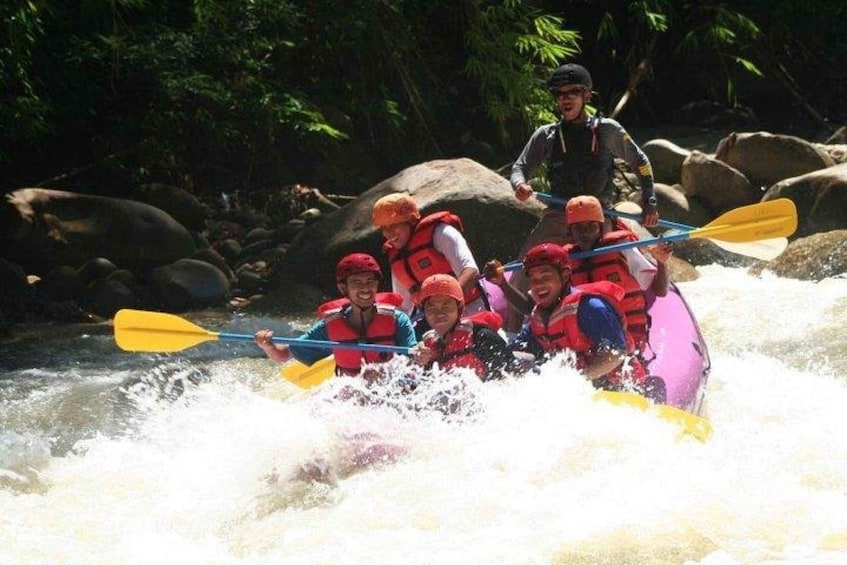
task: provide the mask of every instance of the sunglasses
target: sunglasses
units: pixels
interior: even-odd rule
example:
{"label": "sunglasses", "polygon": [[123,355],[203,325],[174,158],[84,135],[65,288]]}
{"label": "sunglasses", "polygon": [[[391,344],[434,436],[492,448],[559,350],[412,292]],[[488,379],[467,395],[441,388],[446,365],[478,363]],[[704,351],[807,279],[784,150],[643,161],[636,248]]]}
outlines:
{"label": "sunglasses", "polygon": [[575,87],[577,88],[563,89],[555,90],[551,91],[551,94],[556,100],[562,97],[575,98],[580,96],[587,90],[583,87]]}

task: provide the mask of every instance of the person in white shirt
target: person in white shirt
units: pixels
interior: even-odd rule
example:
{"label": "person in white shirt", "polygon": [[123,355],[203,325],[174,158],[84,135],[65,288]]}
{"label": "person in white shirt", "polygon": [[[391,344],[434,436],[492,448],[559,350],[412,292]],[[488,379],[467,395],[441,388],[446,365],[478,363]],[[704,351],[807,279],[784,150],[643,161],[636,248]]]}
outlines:
{"label": "person in white shirt", "polygon": [[392,279],[392,290],[404,297],[402,309],[410,314],[418,303],[416,298],[425,279],[434,274],[446,274],[456,277],[464,292],[466,304],[465,313],[469,314],[488,309],[487,298],[479,280],[479,269],[465,238],[462,234],[462,223],[459,217],[447,211],[436,212],[422,218],[417,203],[410,195],[403,193],[393,193],[380,198],[373,206],[373,225],[380,229],[385,239],[383,247],[388,254]]}

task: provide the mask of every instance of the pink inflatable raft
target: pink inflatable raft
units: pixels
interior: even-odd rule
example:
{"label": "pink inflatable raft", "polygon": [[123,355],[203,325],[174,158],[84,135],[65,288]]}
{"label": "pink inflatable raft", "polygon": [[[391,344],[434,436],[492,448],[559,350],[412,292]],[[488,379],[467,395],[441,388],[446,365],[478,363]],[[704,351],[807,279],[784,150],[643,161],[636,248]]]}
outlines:
{"label": "pink inflatable raft", "polygon": [[[696,415],[700,412],[710,369],[710,360],[707,347],[695,318],[676,285],[671,282],[666,296],[658,297],[647,291],[648,311],[652,321],[649,340],[650,350],[645,354],[650,374],[663,378],[667,391],[667,404]],[[492,309],[505,316],[505,299],[500,288],[483,280]]]}
{"label": "pink inflatable raft", "polygon": [[661,377],[665,382],[667,390],[667,404],[681,409],[693,414],[699,414],[705,393],[705,389],[710,369],[710,360],[707,347],[695,318],[676,285],[671,282],[667,295],[663,297],[657,297],[648,291],[648,312],[652,320],[649,337],[650,349],[644,357],[649,360],[648,369],[650,374]]}

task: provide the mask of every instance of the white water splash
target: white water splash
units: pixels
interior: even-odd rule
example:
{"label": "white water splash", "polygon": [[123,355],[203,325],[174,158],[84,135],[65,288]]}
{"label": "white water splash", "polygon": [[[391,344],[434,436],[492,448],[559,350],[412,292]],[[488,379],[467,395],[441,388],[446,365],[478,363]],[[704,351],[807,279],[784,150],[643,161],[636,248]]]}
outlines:
{"label": "white water splash", "polygon": [[[709,266],[698,281],[681,285],[710,345],[713,366],[705,408],[715,432],[708,444],[679,438],[673,425],[645,412],[591,400],[592,388],[573,371],[551,367],[521,380],[484,384],[462,381],[482,411],[464,422],[446,421],[437,412],[411,413],[327,402],[328,391],[301,392],[278,379],[275,368],[259,358],[211,364],[210,378],[174,401],[162,401],[139,414],[132,433],[81,439],[70,454],[53,458],[40,469],[45,490],[31,493],[0,488],[0,563],[102,562],[305,563],[704,563],[843,563],[847,558],[847,443],[842,414],[847,397],[845,332],[847,281],[835,279],[816,284],[767,277],[753,278],[738,270]],[[360,439],[406,451],[397,462],[378,462],[357,472],[348,464]],[[338,473],[324,482],[302,481],[302,467],[318,459]]]}

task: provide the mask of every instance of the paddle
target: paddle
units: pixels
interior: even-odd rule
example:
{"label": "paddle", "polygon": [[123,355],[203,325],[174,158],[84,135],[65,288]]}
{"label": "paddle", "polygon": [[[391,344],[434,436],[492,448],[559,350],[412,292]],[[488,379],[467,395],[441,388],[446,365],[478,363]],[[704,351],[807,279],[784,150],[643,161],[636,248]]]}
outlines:
{"label": "paddle", "polygon": [[[114,320],[115,339],[119,347],[127,351],[162,352],[174,352],[183,350],[208,341],[254,342],[254,336],[247,334],[218,333],[209,331],[173,314],[127,309],[117,311]],[[341,349],[409,354],[411,348],[376,344],[342,342],[278,337],[274,336],[272,342],[310,348]]]}
{"label": "paddle", "polygon": [[670,405],[657,405],[652,403],[644,397],[638,394],[603,390],[595,393],[594,398],[604,400],[616,405],[629,405],[646,411],[652,407],[655,408],[660,418],[677,424],[681,427],[683,432],[694,437],[702,442],[708,441],[712,434],[712,427],[710,422],[706,419]]}
{"label": "paddle", "polygon": [[[779,256],[788,247],[788,240],[785,236],[741,243],[735,243],[709,238],[716,246],[733,253],[763,260],[771,260]],[[659,219],[659,226],[677,230],[679,232],[672,232],[668,234],[693,231],[698,228],[683,224]],[[605,211],[608,215],[618,218],[623,218],[640,221],[640,216],[611,209]]]}
{"label": "paddle", "polygon": [[[743,255],[762,260],[771,260],[780,255],[788,245],[788,240],[784,237],[780,237],[742,241],[728,241],[716,235],[701,235],[719,247],[736,254]],[[700,229],[692,226],[660,219],[658,225],[666,228],[680,230],[684,232],[690,232]],[[548,204],[565,205],[567,200],[544,193],[535,193],[536,198]],[[613,209],[604,211],[610,216],[640,221],[640,215],[621,212]],[[666,237],[679,234],[669,233],[664,236]],[[793,214],[796,222],[796,209]]]}
{"label": "paddle", "polygon": [[[664,234],[657,237],[610,245],[590,250],[571,253],[572,258],[581,259],[605,253],[693,238],[719,239],[734,244],[783,237],[793,234],[797,226],[796,206],[790,199],[783,198],[737,208],[723,214],[705,226],[680,233]],[[522,261],[513,261],[503,266],[503,271],[512,271],[522,268]]]}
{"label": "paddle", "polygon": [[290,382],[303,388],[311,388],[320,384],[334,375],[336,366],[333,355],[317,361],[309,366],[305,365],[298,361],[284,366],[280,371],[281,376]]}

